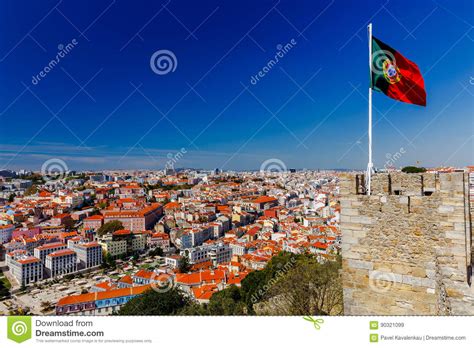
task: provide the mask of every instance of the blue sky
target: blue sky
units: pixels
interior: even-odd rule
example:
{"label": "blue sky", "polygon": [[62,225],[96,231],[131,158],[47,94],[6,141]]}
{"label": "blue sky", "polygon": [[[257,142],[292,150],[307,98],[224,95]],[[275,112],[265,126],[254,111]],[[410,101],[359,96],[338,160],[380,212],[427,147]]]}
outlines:
{"label": "blue sky", "polygon": [[[449,165],[462,166],[474,163],[474,54],[473,1],[246,1],[127,1],[123,0],[51,1],[29,1],[7,0],[0,5],[0,168],[39,170],[44,162],[52,158],[64,159],[70,169],[161,169],[169,157],[185,149],[176,167],[258,169],[267,159],[279,159],[289,168],[365,168],[367,160],[367,116],[368,58],[366,24],[372,20],[376,36],[418,64],[424,76],[428,96],[426,108],[397,102],[379,93],[374,93],[374,163],[382,168],[388,159],[396,157],[395,167],[418,163],[425,166]],[[170,50],[178,61],[174,71],[160,76],[150,66],[150,57],[158,50]],[[292,41],[296,44],[255,84],[250,79],[266,66],[280,48]],[[76,43],[38,83],[31,82],[56,56],[59,50],[72,42]]]}

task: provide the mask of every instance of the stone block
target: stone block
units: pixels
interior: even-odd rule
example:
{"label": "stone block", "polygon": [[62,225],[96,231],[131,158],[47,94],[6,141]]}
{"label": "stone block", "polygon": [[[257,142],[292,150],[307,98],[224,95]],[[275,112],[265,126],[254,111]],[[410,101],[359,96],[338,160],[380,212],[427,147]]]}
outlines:
{"label": "stone block", "polygon": [[348,260],[348,266],[354,268],[359,269],[372,270],[373,268],[373,263],[371,262],[356,260]]}

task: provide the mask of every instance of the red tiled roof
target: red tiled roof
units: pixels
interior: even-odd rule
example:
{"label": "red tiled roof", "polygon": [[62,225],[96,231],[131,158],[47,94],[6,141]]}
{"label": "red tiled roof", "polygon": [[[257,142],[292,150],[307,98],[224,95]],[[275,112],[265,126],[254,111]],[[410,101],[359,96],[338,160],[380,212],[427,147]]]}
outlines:
{"label": "red tiled roof", "polygon": [[91,302],[99,300],[108,299],[127,296],[134,295],[138,295],[149,289],[151,285],[144,285],[142,286],[133,287],[127,288],[118,289],[107,291],[97,292],[84,294],[67,296],[62,298],[58,301],[57,306],[71,305],[75,304]]}
{"label": "red tiled roof", "polygon": [[64,249],[64,250],[55,251],[55,252],[49,254],[48,257],[57,257],[69,255],[75,254],[76,253],[72,250],[68,249]]}
{"label": "red tiled roof", "polygon": [[103,220],[103,216],[101,215],[94,215],[89,217],[83,220],[87,221],[102,220]]}
{"label": "red tiled roof", "polygon": [[127,235],[131,234],[131,231],[126,229],[121,229],[123,230],[118,230],[112,233],[112,234],[117,236],[118,235]]}
{"label": "red tiled roof", "polygon": [[266,203],[276,201],[278,200],[274,197],[266,196],[261,196],[251,201],[254,203]]}
{"label": "red tiled roof", "polygon": [[66,247],[66,245],[62,243],[58,242],[56,243],[51,243],[45,244],[36,248],[36,249],[41,250],[46,250],[63,246]]}

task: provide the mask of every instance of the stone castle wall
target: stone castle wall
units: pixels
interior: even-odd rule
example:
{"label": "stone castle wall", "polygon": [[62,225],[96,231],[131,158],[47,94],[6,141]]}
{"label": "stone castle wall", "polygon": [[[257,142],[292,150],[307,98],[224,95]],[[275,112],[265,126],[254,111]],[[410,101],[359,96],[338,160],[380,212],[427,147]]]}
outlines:
{"label": "stone castle wall", "polygon": [[345,315],[449,315],[474,314],[474,289],[469,285],[472,272],[472,218],[470,209],[468,174],[460,173],[432,174],[428,173],[418,174],[392,173],[388,174],[375,174],[372,179],[372,192],[370,196],[365,195],[363,175],[344,175],[340,183],[344,305]]}

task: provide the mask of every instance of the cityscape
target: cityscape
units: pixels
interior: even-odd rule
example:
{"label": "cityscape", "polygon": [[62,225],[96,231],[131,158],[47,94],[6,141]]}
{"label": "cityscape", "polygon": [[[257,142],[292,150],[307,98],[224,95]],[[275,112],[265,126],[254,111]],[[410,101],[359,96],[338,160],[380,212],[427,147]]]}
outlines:
{"label": "cityscape", "polygon": [[238,330],[254,346],[362,345],[390,341],[436,345],[448,341],[473,346],[470,328],[474,314],[474,141],[473,2],[441,0],[400,1],[282,0],[128,1],[6,0],[0,6],[0,297],[0,344],[31,340],[38,344],[123,344],[172,346],[178,341],[195,347],[208,346],[207,330],[227,347],[242,347],[242,340],[228,338]]}
{"label": "cityscape", "polygon": [[[179,169],[170,168],[160,171],[62,172],[57,170],[46,173],[3,171],[1,179],[1,239],[2,299],[0,309],[1,314],[64,315],[104,315],[119,314],[129,301],[151,290],[159,296],[176,289],[189,301],[183,314],[195,314],[193,305],[215,308],[220,295],[232,291],[244,291],[248,275],[277,267],[263,285],[248,292],[250,300],[240,312],[228,312],[223,308],[202,314],[308,314],[303,311],[336,315],[343,314],[340,255],[350,258],[353,253],[342,253],[341,200],[347,199],[341,180],[356,176],[358,172],[317,171],[299,170],[238,172],[234,171]],[[311,304],[311,294],[307,293],[309,303],[301,307],[295,306],[289,298],[282,301],[278,289],[300,269],[294,265],[299,261],[293,255],[321,265],[334,265],[336,271],[330,275],[331,298],[322,299],[323,306],[315,307]],[[466,173],[470,179],[470,201],[474,201],[474,167],[428,169],[424,175],[450,175]],[[351,224],[368,220],[349,216]],[[347,231],[345,243],[353,243],[350,238],[355,232]],[[399,170],[391,169],[385,175],[403,174]],[[313,290],[316,295],[320,289],[315,285]],[[437,184],[428,185],[434,190]],[[389,278],[380,281],[395,281]]]}
{"label": "cityscape", "polygon": [[37,173],[30,172],[2,178],[2,261],[7,270],[3,274],[13,296],[1,301],[2,313],[16,312],[40,315],[57,314],[86,314],[97,315],[114,313],[131,298],[152,287],[164,288],[176,285],[184,289],[195,302],[207,303],[213,294],[230,286],[239,286],[250,272],[263,269],[272,257],[281,252],[297,254],[310,253],[318,262],[335,261],[340,252],[341,236],[339,226],[338,173],[329,171],[247,172],[196,171],[167,169],[161,172],[64,173],[60,179],[46,181]]}

